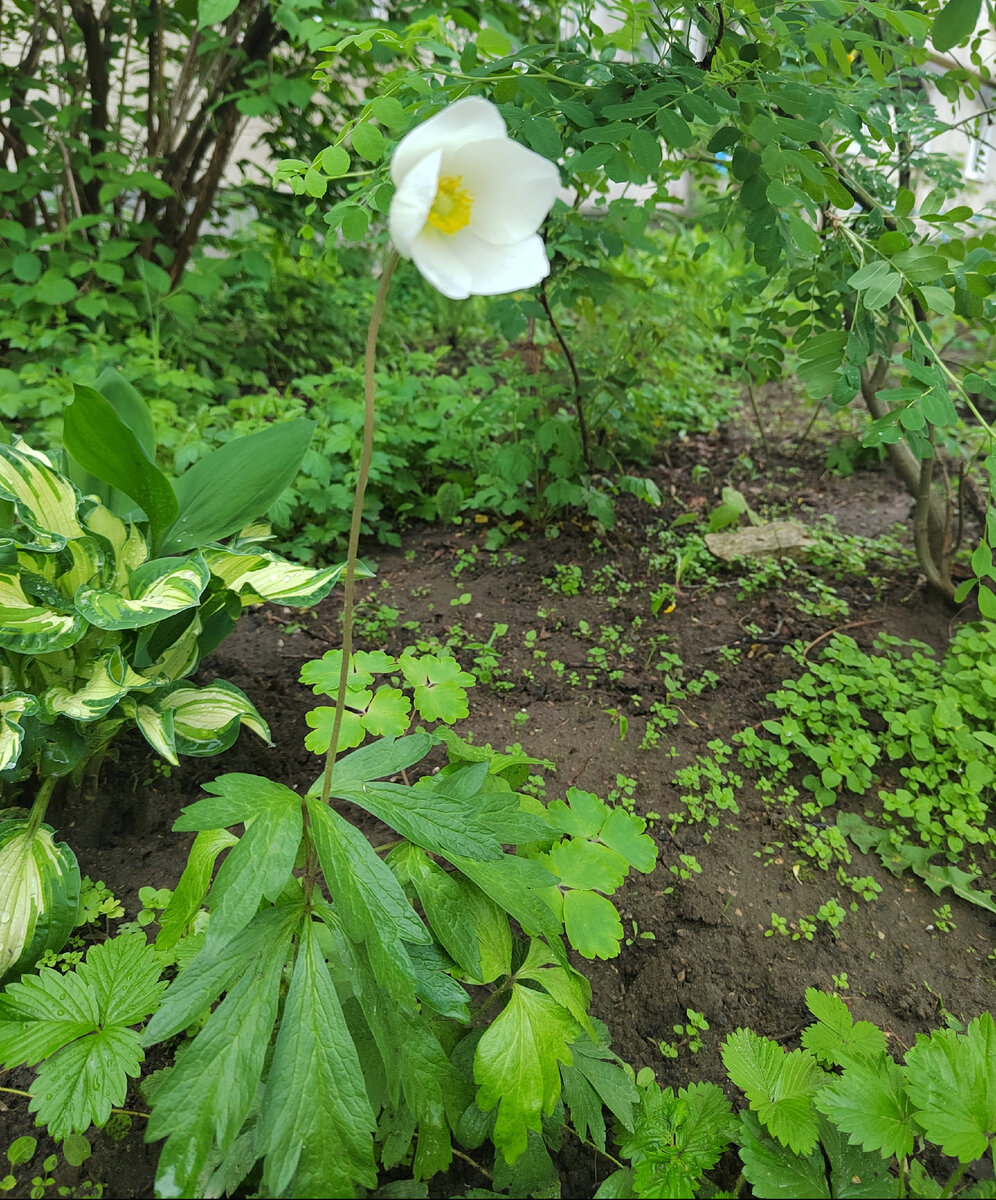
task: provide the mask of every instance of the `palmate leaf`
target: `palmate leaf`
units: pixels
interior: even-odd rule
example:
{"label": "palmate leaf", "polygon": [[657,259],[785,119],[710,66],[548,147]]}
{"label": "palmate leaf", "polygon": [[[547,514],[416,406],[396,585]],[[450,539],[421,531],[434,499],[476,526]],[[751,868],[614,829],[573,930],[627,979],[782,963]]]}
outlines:
{"label": "palmate leaf", "polygon": [[929,1036],[919,1036],[916,1045],[906,1054],[907,1088],[916,1111],[915,1115],[929,1140],[940,1146],[943,1153],[966,1163],[982,1158],[996,1133],[996,1023],[989,1012],[971,1020],[963,1035],[949,1029],[934,1030]]}
{"label": "palmate leaf", "polygon": [[806,990],[806,1004],[818,1021],[804,1030],[801,1040],[803,1047],[814,1053],[821,1062],[833,1065],[842,1065],[854,1058],[875,1058],[886,1052],[886,1041],[883,1032],[870,1022],[862,1021],[855,1023],[845,1003],[838,997],[810,988]]}
{"label": "palmate leaf", "polygon": [[596,892],[572,890],[563,894],[563,922],[569,942],[583,957],[607,959],[616,957],[619,953],[624,930],[617,910],[610,900]]}
{"label": "palmate leaf", "polygon": [[805,1050],[785,1051],[776,1043],[741,1027],[728,1037],[721,1047],[721,1057],[731,1080],[745,1093],[751,1108],[774,1137],[798,1155],[809,1155],[818,1140],[818,1129],[812,1101],[826,1078],[812,1054]]}
{"label": "palmate leaf", "polygon": [[816,1096],[814,1105],[848,1136],[851,1144],[861,1146],[864,1151],[878,1151],[883,1158],[908,1156],[912,1152],[914,1139],[919,1132],[914,1119],[913,1105],[906,1092],[904,1071],[890,1058],[883,1053],[875,1057],[860,1061],[848,1060],[842,1075],[834,1078]]}
{"label": "palmate leaf", "polygon": [[257,1124],[257,1150],[265,1156],[263,1186],[272,1195],[281,1195],[291,1185],[290,1194],[295,1197],[353,1196],[356,1182],[369,1189],[376,1186],[377,1176],[372,1137],[376,1124],[364,1084],[360,1063],[327,966],[319,949],[311,916],[307,917],[301,931],[300,942]]}
{"label": "palmate leaf", "polygon": [[484,1112],[498,1106],[493,1138],[507,1162],[513,1162],[526,1150],[528,1129],[540,1133],[542,1114],[551,1114],[561,1091],[559,1063],[571,1064],[574,1060],[569,1045],[579,1033],[579,1027],[567,1011],[547,994],[515,984],[507,1005],[486,1030],[478,1043],[474,1058],[474,1078],[479,1087],[476,1103]]}
{"label": "palmate leaf", "polygon": [[38,973],[10,986],[0,998],[0,1059],[6,1066],[43,1061],[33,1088],[30,1108],[57,1139],[107,1121],[113,1106],[124,1103],[129,1076],[138,1076],[143,1056],[139,1035],[129,1027],[145,1019],[156,1006],[166,983],[160,981],[161,966],[153,949],[141,934],[127,934],[92,947],[76,972],[65,976],[52,968],[41,968]]}
{"label": "palmate leaf", "polygon": [[424,720],[431,721],[441,720],[449,724],[468,716],[466,689],[476,684],[476,677],[463,671],[455,658],[424,655],[401,655],[397,661],[407,681],[414,689],[414,706]]}

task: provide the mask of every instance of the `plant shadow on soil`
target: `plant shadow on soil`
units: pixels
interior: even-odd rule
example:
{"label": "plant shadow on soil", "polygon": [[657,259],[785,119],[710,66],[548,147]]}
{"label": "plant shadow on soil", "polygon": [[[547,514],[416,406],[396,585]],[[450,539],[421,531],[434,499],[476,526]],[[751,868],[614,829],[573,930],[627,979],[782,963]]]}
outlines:
{"label": "plant shadow on soil", "polygon": [[[916,876],[893,877],[874,856],[853,852],[852,872],[875,877],[882,893],[848,914],[836,934],[820,922],[812,941],[763,934],[774,912],[794,923],[831,897],[855,899],[827,872],[809,870],[749,779],[717,828],[685,823],[670,833],[667,814],[680,807],[673,774],[720,740],[776,714],[765,696],[801,670],[780,648],[798,638],[818,655],[830,630],[841,627],[866,649],[880,632],[920,640],[942,653],[958,621],[973,619],[925,593],[911,557],[877,564],[884,581],[872,589],[867,577],[831,581],[850,615],[802,614],[783,587],[739,598],[735,573],[721,569],[716,587],[681,583],[673,611],[651,614],[650,593],[667,579],[640,550],[682,510],[707,514],[718,502],[718,481],[736,482],[754,508],[791,513],[810,525],[829,512],[843,533],[871,537],[908,518],[909,503],[887,470],[858,471],[846,480],[827,475],[812,446],[807,458],[745,458],[744,447],[727,437],[685,439],[650,470],[666,501],[661,511],[622,498],[617,526],[593,547],[594,532],[574,523],[549,540],[541,530],[493,555],[480,549],[487,528],[475,523],[410,532],[397,552],[368,547],[378,577],[359,586],[369,629],[382,603],[400,611],[379,641],[358,641],[357,648],[396,651],[420,637],[455,638],[462,666],[474,668],[467,642],[486,643],[499,622],[509,628],[497,641],[501,691],[480,684],[470,693],[470,715],[457,732],[502,749],[515,742],[556,766],[546,774],[548,800],[573,785],[606,797],[626,777],[637,812],[664,814],[649,827],[659,846],[659,865],[650,876],[633,875],[616,897],[629,941],[614,961],[577,962],[593,983],[592,1013],[609,1025],[614,1049],[636,1068],[651,1066],[662,1086],[714,1079],[730,1092],[718,1053],[721,1040],[740,1025],[793,1047],[808,1018],[803,999],[807,986],[831,990],[846,972],[846,998],[855,1016],[880,1024],[898,1056],[923,1032],[944,1023],[947,1012],[966,1021],[994,1005],[993,930],[990,915],[947,893],[935,897]],[[341,591],[308,613],[266,606],[249,612],[233,635],[203,665],[197,681],[225,678],[246,691],[270,725],[275,745],[269,749],[245,731],[234,748],[215,759],[188,759],[168,773],[137,734],[122,739],[118,761],[106,764],[98,805],[87,811],[56,809],[49,817],[77,852],[83,872],[106,883],[134,916],[140,886],[173,887],[192,837],[169,832],[182,806],[198,798],[200,784],[229,771],[262,774],[303,792],[320,773],[320,760],[304,748],[305,715],[317,700],[297,679],[303,663],[338,645]],[[101,1181],[114,1196],[150,1197],[158,1148],[142,1144],[139,1118],[131,1135],[118,1143],[93,1130],[94,1156],[78,1170],[61,1165],[55,1182],[78,1190],[81,1178]],[[715,670],[717,686],[681,700],[679,716],[651,749],[639,749],[651,704],[667,695],[650,639],[663,633],[689,677]],[[561,1157],[565,1195],[590,1195],[612,1167],[592,1151],[567,1142]],[[594,643],[574,635],[579,622],[622,629],[634,651],[608,663],[622,674],[594,668],[585,653]],[[574,596],[554,591],[540,580],[574,563],[590,585]],[[703,1014],[709,1027],[696,1054],[673,1031],[690,1010]],[[448,1179],[431,1182],[432,1195],[452,1195],[488,1182],[463,1166]],[[25,1101],[5,1096],[8,1138],[35,1131]],[[702,872],[681,883],[668,868],[693,854]],[[949,902],[956,928],[941,933],[934,913]],[[599,571],[632,587],[592,591]],[[353,810],[349,815],[373,837],[377,823]],[[11,1071],[4,1084],[24,1088],[31,1076]],[[622,740],[612,709],[627,716],[628,735]],[[841,797],[840,806],[862,811],[863,799]],[[677,1057],[662,1057],[661,1041],[677,1045]],[[128,1107],[144,1108],[136,1092]]]}

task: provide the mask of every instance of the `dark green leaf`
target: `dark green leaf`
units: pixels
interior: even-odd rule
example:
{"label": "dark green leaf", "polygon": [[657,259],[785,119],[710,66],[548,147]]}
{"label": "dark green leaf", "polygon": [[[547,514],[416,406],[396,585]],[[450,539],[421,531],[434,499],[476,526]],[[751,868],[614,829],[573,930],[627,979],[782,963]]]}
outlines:
{"label": "dark green leaf", "polygon": [[948,0],[933,22],[931,38],[935,49],[943,53],[970,37],[977,26],[981,9],[981,0]]}
{"label": "dark green leaf", "polygon": [[157,549],[158,554],[173,554],[220,539],[236,531],[265,512],[294,478],[311,439],[315,423],[302,418],[272,426],[262,431],[233,440],[200,460],[176,481],[175,490],[179,511],[176,521],[165,533]]}

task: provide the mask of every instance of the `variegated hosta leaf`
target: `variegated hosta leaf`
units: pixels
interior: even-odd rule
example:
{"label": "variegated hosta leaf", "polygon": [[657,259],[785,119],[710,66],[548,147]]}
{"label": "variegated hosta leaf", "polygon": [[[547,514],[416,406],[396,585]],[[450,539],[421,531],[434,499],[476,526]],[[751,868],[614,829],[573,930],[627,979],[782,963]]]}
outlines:
{"label": "variegated hosta leaf", "polygon": [[78,914],[80,891],[80,874],[75,856],[68,846],[54,841],[52,828],[43,825],[31,831],[29,821],[0,822],[0,939],[0,978],[28,969],[48,950],[60,950],[71,933]]}
{"label": "variegated hosta leaf", "polygon": [[85,585],[77,592],[75,601],[78,611],[97,627],[105,629],[129,629],[140,628],[197,605],[211,575],[200,553],[186,557],[151,560],[132,572],[128,582],[127,595],[119,591]]}
{"label": "variegated hosta leaf", "polygon": [[133,690],[150,690],[156,687],[156,683],[135,672],[127,663],[118,647],[114,647],[87,667],[91,674],[84,687],[75,692],[63,687],[51,687],[42,694],[40,701],[44,713],[52,717],[60,713],[80,721],[94,721],[106,715],[122,696]]}
{"label": "variegated hosta leaf", "polygon": [[148,549],[145,539],[135,525],[127,524],[105,506],[90,500],[84,500],[81,510],[85,526],[101,540],[109,552],[106,556],[104,586],[113,589],[120,589],[124,587],[132,571],[148,559]]}
{"label": "variegated hosta leaf", "polygon": [[56,471],[46,457],[20,443],[12,446],[0,443],[0,497],[13,501],[17,515],[35,536],[35,544],[52,548],[61,547],[67,540],[83,537],[85,533],[76,516],[80,497],[73,485]]}
{"label": "variegated hosta leaf", "polygon": [[59,572],[56,582],[60,592],[68,598],[72,598],[80,586],[95,580],[104,564],[104,558],[96,539],[88,537],[68,541],[62,551],[56,556]]}
{"label": "variegated hosta leaf", "polygon": [[120,707],[133,721],[150,745],[164,758],[175,767],[179,765],[173,734],[173,714],[171,710],[159,712],[149,704],[139,704],[131,695],[121,698]]}
{"label": "variegated hosta leaf", "polygon": [[141,665],[140,673],[148,680],[159,686],[181,680],[193,672],[201,659],[197,641],[203,627],[198,612],[186,630],[169,645],[162,655],[148,666]]}
{"label": "variegated hosta leaf", "polygon": [[270,744],[269,727],[246,696],[235,685],[216,679],[212,684],[201,688],[183,684],[157,699],[156,706],[164,715],[168,712],[172,714],[175,745],[180,753],[201,756],[211,755],[227,749],[236,741],[242,723]]}
{"label": "variegated hosta leaf", "polygon": [[46,607],[35,605],[25,593],[17,576],[9,572],[0,572],[0,608],[2,615],[0,622],[0,648],[26,654],[44,654],[68,648],[80,640],[86,630],[86,621],[79,614],[58,612]]}
{"label": "variegated hosta leaf", "polygon": [[212,574],[219,578],[233,591],[239,595],[244,606],[262,601],[269,601],[291,606],[311,606],[325,598],[344,570],[344,563],[319,570],[288,562],[269,552],[247,553],[235,553],[219,548],[210,548],[204,551],[204,557]]}
{"label": "variegated hosta leaf", "polygon": [[0,697],[0,772],[16,764],[20,751],[23,735],[23,729],[20,723],[21,717],[35,713],[38,707],[35,698],[25,693],[13,692]]}

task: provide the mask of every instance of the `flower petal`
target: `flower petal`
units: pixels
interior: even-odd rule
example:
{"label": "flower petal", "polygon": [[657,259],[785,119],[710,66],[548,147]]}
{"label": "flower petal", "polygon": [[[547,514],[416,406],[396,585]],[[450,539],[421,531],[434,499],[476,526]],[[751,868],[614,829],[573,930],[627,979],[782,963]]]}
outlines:
{"label": "flower petal", "polygon": [[391,172],[395,184],[399,184],[421,159],[438,150],[451,151],[466,143],[507,137],[506,126],[498,110],[491,102],[479,97],[467,97],[457,101],[407,134],[397,146],[392,157]]}
{"label": "flower petal", "polygon": [[444,149],[440,174],[461,176],[461,184],[473,197],[471,229],[482,240],[498,245],[509,245],[520,241],[535,233],[553,205],[561,185],[559,170],[551,161],[507,138],[465,144],[456,150]]}
{"label": "flower petal", "polygon": [[415,165],[398,185],[390,204],[389,225],[391,239],[398,251],[406,258],[412,257],[412,244],[425,225],[437,192],[441,154],[438,150],[429,154]]}
{"label": "flower petal", "polygon": [[497,246],[483,240],[469,227],[454,235],[441,234],[430,228],[413,243],[412,258],[417,267],[433,286],[452,299],[464,299],[471,295],[497,295],[532,287],[548,275],[550,266],[542,239],[536,234],[515,243]]}

